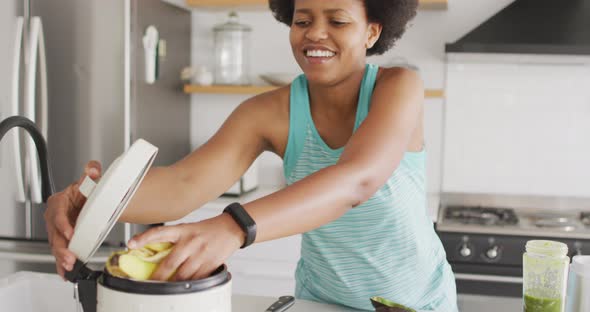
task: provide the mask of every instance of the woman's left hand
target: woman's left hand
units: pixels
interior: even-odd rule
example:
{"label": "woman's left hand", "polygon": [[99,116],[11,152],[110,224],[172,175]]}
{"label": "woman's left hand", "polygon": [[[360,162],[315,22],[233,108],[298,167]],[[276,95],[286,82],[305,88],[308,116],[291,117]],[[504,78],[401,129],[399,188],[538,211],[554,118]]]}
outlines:
{"label": "woman's left hand", "polygon": [[169,226],[164,226],[153,228],[132,238],[128,244],[128,248],[140,248],[148,243],[165,242],[170,242],[175,244],[171,253],[162,260],[157,269],[152,275],[150,279],[164,281],[170,280],[174,281],[193,280],[200,279],[208,276],[225,262],[227,258],[242,246],[245,238],[245,234],[229,214],[224,213],[216,217],[198,222]]}

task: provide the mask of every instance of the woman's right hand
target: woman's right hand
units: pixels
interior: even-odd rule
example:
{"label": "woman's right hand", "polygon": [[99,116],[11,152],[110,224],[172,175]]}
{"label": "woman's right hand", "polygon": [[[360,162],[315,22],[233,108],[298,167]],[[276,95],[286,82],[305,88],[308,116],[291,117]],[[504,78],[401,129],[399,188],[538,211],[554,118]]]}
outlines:
{"label": "woman's right hand", "polygon": [[86,199],[79,191],[79,186],[87,175],[95,181],[101,177],[101,164],[96,161],[91,161],[86,165],[83,176],[78,181],[70,185],[64,190],[51,196],[47,202],[47,207],[44,216],[48,238],[53,254],[56,259],[56,265],[57,273],[63,278],[66,270],[71,271],[76,260],[76,256],[72,252],[68,250],[68,244],[74,232],[74,226],[80,211],[85,203]]}

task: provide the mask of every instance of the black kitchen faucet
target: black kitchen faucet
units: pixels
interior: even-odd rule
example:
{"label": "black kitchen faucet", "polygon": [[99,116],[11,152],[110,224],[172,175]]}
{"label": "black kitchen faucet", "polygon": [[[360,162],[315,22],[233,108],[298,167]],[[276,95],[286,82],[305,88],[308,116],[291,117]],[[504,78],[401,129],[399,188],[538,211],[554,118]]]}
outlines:
{"label": "black kitchen faucet", "polygon": [[0,142],[8,131],[15,127],[20,127],[27,131],[31,136],[35,144],[40,162],[42,182],[42,194],[43,202],[47,202],[48,198],[53,194],[54,188],[48,157],[46,141],[34,122],[27,118],[20,116],[12,116],[0,122]]}

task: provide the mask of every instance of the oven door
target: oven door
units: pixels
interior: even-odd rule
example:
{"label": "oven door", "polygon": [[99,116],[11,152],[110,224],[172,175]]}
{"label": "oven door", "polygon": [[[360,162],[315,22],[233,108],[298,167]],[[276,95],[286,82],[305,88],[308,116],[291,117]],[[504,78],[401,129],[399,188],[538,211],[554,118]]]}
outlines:
{"label": "oven door", "polygon": [[497,296],[476,295],[464,294],[458,294],[458,307],[460,312],[487,312],[510,311],[522,311],[523,307],[523,303],[521,298]]}
{"label": "oven door", "polygon": [[482,274],[458,273],[461,271],[456,271],[455,275],[457,287],[457,292],[461,294],[467,294],[491,296],[498,296],[518,298],[522,297],[522,277],[494,275]]}
{"label": "oven door", "polygon": [[523,306],[522,297],[516,295],[522,293],[522,277],[502,276],[479,274],[455,273],[458,293],[458,301],[459,311],[464,312],[481,312],[504,311],[521,311]]}

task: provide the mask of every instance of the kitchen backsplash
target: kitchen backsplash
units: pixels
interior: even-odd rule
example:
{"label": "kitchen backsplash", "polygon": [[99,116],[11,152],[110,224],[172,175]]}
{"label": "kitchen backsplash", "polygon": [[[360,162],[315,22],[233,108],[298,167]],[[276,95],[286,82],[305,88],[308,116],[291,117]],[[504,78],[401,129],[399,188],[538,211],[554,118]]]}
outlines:
{"label": "kitchen backsplash", "polygon": [[444,141],[443,191],[456,192],[541,195],[590,197],[588,182],[590,175],[590,58],[566,56],[491,55],[452,54],[449,60],[446,93]]}

